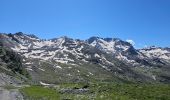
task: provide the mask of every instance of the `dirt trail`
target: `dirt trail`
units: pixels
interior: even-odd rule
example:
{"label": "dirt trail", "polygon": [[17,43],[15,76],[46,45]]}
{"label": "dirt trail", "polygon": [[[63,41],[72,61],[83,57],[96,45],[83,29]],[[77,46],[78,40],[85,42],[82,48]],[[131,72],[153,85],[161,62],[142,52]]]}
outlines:
{"label": "dirt trail", "polygon": [[0,100],[23,100],[23,96],[19,93],[17,89],[8,90],[1,87],[0,88]]}

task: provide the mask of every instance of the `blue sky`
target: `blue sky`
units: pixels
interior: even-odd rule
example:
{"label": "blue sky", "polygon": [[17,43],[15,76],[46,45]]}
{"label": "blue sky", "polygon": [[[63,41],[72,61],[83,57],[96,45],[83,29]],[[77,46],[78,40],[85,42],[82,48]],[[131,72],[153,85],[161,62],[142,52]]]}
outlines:
{"label": "blue sky", "polygon": [[121,39],[125,40],[129,39],[135,41],[135,48],[141,48],[145,46],[149,46],[153,45],[165,47],[170,46],[170,0],[0,0],[0,32],[13,33],[21,31],[30,34],[34,34],[41,38],[46,38],[46,39],[63,36],[68,36],[74,38],[86,39],[92,36],[109,37],[121,38]]}

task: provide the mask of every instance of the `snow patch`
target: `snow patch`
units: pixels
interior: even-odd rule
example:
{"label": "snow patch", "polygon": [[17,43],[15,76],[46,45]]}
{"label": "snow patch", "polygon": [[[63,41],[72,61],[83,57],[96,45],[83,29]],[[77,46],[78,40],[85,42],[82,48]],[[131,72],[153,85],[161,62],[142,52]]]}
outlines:
{"label": "snow patch", "polygon": [[45,70],[41,68],[37,68],[40,69],[38,70],[45,71]]}
{"label": "snow patch", "polygon": [[33,71],[31,68],[25,68],[28,70]]}
{"label": "snow patch", "polygon": [[154,75],[152,75],[152,77],[155,81],[156,80],[156,76]]}
{"label": "snow patch", "polygon": [[99,56],[96,52],[94,55],[94,56],[100,58],[100,54]]}
{"label": "snow patch", "polygon": [[54,67],[61,69],[63,68],[61,67],[57,65],[57,66]]}
{"label": "snow patch", "polygon": [[45,83],[41,81],[40,80],[40,84],[45,86],[49,86],[50,84]]}
{"label": "snow patch", "polygon": [[93,75],[93,73],[89,72],[90,75]]}

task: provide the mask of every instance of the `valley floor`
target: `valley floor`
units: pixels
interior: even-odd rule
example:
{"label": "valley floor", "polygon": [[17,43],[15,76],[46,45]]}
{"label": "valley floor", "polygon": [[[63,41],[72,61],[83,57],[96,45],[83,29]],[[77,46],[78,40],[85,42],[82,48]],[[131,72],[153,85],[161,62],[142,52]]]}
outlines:
{"label": "valley floor", "polygon": [[98,83],[92,83],[90,84],[63,84],[51,86],[33,86],[27,87],[20,89],[21,92],[26,100],[170,100],[170,85],[160,84],[126,84]]}

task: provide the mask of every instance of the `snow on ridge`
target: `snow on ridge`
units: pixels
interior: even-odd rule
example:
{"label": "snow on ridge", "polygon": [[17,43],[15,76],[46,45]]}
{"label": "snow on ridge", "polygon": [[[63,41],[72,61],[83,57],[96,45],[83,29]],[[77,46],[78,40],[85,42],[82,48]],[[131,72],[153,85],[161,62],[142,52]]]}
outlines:
{"label": "snow on ridge", "polygon": [[46,50],[32,50],[31,53],[33,54],[36,53],[34,54],[38,53],[41,53],[45,51]]}
{"label": "snow on ridge", "polygon": [[67,64],[68,62],[69,61],[58,59],[54,58],[55,61],[61,63]]}
{"label": "snow on ridge", "polygon": [[115,46],[115,42],[111,41],[112,42],[108,42],[102,39],[99,39],[98,43],[97,44],[101,46],[103,50],[104,49],[106,51],[116,52],[115,51],[114,46]]}
{"label": "snow on ridge", "polygon": [[82,46],[76,50],[80,51],[79,52],[85,47]]}
{"label": "snow on ridge", "polygon": [[49,40],[50,41],[47,40],[45,41],[39,41],[33,42],[35,46],[40,48],[44,46],[50,46],[55,45],[55,43]]}
{"label": "snow on ridge", "polygon": [[116,47],[122,49],[123,51],[127,51],[129,48],[129,46],[116,45]]}
{"label": "snow on ridge", "polygon": [[[44,60],[54,60],[57,62],[68,64],[75,62],[74,60],[69,58],[68,54],[70,54],[70,53],[74,55],[76,59],[80,59],[85,62],[89,62],[84,59],[87,58],[91,58],[91,55],[86,55],[82,52],[81,52],[84,47],[83,45],[78,45],[80,44],[76,41],[74,41],[69,44],[67,40],[65,37],[59,38],[53,41],[54,40],[42,40],[42,41],[34,38],[34,39],[30,37],[29,38],[28,40],[24,40],[25,37],[19,36],[15,37],[20,41],[16,46],[12,48],[15,51],[21,54],[27,58],[32,58]],[[136,64],[136,62],[135,60],[131,60],[127,57],[129,56],[124,56],[124,54],[122,52],[126,51],[131,47],[127,45],[118,40],[105,40],[102,38],[98,38],[98,39],[93,41],[93,42],[89,44],[87,44],[102,50],[107,53],[113,53],[117,59],[118,58],[120,60],[127,61],[125,62]],[[170,60],[170,52],[167,50],[166,50],[159,48],[152,48],[150,49],[143,49],[139,50],[138,56],[140,59],[144,59],[148,57],[152,58],[159,58],[167,60]],[[114,63],[107,61],[109,60],[104,60],[101,56],[100,54],[94,53],[94,57],[102,58],[105,64],[106,63],[112,64]],[[57,56],[56,54],[58,53],[67,54],[67,56],[63,55],[63,58],[55,57]],[[67,45],[64,46],[63,43],[65,43],[65,41]]]}
{"label": "snow on ridge", "polygon": [[102,39],[98,39],[101,41],[100,44],[101,42],[105,45],[102,47],[109,48],[107,49],[113,51],[115,44],[115,42],[113,41],[108,42]]}
{"label": "snow on ridge", "polygon": [[94,41],[89,45],[93,45],[91,46],[95,47],[97,43],[96,40]]}
{"label": "snow on ridge", "polygon": [[141,49],[140,52],[144,54],[146,56],[150,58],[155,57],[165,59],[170,59],[170,56],[169,57],[168,54],[170,55],[170,53],[169,51],[161,49],[162,48],[155,48],[148,50],[149,49],[144,50],[146,49]]}
{"label": "snow on ridge", "polygon": [[119,54],[116,56],[117,59],[125,61],[129,63],[134,63],[135,65],[136,61],[132,60],[129,60],[125,55],[124,57],[121,53],[117,53]]}

